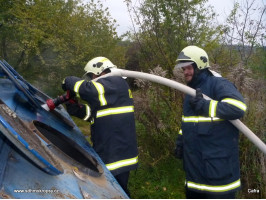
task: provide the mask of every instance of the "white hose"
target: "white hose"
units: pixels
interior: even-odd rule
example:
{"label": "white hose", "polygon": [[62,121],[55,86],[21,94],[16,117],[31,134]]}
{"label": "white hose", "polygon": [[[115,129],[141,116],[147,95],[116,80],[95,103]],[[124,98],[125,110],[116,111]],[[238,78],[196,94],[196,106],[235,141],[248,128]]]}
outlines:
{"label": "white hose", "polygon": [[[142,79],[161,84],[178,90],[182,92],[191,96],[195,96],[195,90],[185,85],[175,81],[166,78],[151,74],[140,72],[125,70],[119,69],[115,69],[117,70],[113,70],[109,73],[105,75],[98,78],[103,78],[109,76],[113,76],[128,77]],[[247,127],[239,120],[228,120],[241,132],[256,146],[265,154],[266,154],[266,145]],[[205,95],[203,95],[205,99],[210,100],[212,99]]]}

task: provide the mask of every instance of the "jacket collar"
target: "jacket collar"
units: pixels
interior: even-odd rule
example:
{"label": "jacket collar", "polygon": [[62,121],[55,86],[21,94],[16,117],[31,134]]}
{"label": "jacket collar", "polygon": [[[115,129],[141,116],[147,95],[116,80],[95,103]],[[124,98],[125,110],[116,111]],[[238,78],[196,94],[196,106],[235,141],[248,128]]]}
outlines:
{"label": "jacket collar", "polygon": [[209,76],[209,74],[207,70],[208,69],[205,69],[203,70],[198,73],[197,73],[195,77],[193,77],[192,81],[187,84],[189,86],[192,88],[196,89],[197,88],[204,82],[206,81],[207,76]]}

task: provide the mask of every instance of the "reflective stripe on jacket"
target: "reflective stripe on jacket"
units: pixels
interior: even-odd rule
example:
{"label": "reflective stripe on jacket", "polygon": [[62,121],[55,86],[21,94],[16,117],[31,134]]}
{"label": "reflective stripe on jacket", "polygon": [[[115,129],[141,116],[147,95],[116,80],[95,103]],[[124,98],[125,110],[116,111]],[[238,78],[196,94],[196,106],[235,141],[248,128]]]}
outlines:
{"label": "reflective stripe on jacket", "polygon": [[199,116],[194,112],[189,103],[191,97],[186,95],[183,106],[182,129],[183,155],[183,159],[184,169],[186,173],[186,185],[188,189],[200,192],[221,193],[231,192],[239,189],[241,185],[240,180],[240,172],[238,150],[238,131],[228,120],[238,119],[242,117],[247,108],[241,95],[232,83],[221,77],[214,77],[206,70],[198,75],[197,79],[192,82],[189,86],[195,89],[200,88],[204,94],[205,94],[214,100],[204,102],[203,113]]}
{"label": "reflective stripe on jacket", "polygon": [[72,90],[82,99],[88,103],[84,109],[86,108],[87,115],[83,118],[88,121],[90,112],[91,114],[90,118],[91,122],[91,139],[93,143],[93,147],[111,172],[115,175],[137,168],[138,162],[138,154],[136,136],[133,101],[132,94],[126,81],[120,77],[110,77],[104,78],[94,81],[87,82],[76,77],[67,77],[65,80],[66,88]]}

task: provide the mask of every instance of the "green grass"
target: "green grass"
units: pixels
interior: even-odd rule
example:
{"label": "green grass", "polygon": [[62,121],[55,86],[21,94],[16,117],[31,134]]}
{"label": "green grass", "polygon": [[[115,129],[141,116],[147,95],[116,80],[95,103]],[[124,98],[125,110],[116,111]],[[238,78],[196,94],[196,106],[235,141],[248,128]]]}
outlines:
{"label": "green grass", "polygon": [[140,154],[139,168],[135,171],[131,171],[129,183],[129,189],[131,194],[131,198],[136,199],[185,199],[184,186],[185,176],[182,167],[182,161],[178,160],[171,155],[160,161],[154,166],[147,164]]}

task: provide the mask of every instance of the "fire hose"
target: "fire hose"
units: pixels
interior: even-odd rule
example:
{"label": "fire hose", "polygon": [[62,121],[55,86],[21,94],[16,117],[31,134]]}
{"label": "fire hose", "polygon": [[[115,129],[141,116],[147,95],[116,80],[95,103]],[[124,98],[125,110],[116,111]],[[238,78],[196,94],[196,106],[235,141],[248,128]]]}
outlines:
{"label": "fire hose", "polygon": [[[109,76],[115,76],[126,77],[142,79],[161,84],[178,90],[186,94],[194,97],[196,93],[195,94],[195,90],[187,86],[176,81],[155,75],[141,72],[132,71],[120,69],[116,69],[111,71],[112,72],[95,79],[95,80]],[[241,132],[259,149],[266,155],[266,147],[265,143],[258,138],[253,132],[238,119],[236,120],[228,120]],[[206,100],[210,100],[212,99],[205,95],[203,95]]]}

